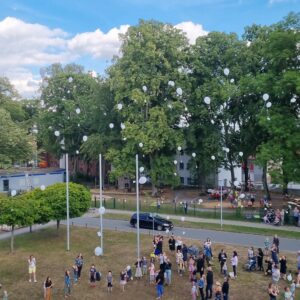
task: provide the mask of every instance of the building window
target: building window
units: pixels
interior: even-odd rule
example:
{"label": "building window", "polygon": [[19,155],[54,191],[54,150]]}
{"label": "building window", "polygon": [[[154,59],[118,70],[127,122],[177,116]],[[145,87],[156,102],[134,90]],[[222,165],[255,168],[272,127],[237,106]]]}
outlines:
{"label": "building window", "polygon": [[180,182],[183,186],[184,182],[184,177],[180,177]]}
{"label": "building window", "polygon": [[184,170],[184,163],[182,162],[180,162],[179,167],[180,170]]}
{"label": "building window", "polygon": [[192,185],[192,180],[189,176],[187,179],[187,183],[188,185]]}

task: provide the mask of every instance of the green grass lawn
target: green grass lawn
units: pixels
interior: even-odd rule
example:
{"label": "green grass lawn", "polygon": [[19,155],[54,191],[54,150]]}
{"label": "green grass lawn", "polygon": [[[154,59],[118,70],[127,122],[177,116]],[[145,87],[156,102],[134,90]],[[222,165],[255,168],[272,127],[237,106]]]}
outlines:
{"label": "green grass lawn", "polygon": [[[53,299],[63,299],[63,282],[65,269],[71,269],[75,256],[81,251],[83,255],[85,263],[80,283],[73,287],[71,299],[87,300],[92,299],[120,299],[124,300],[139,299],[155,299],[155,288],[147,283],[147,278],[132,281],[127,284],[125,292],[121,291],[119,284],[119,272],[129,264],[133,266],[136,256],[136,234],[111,231],[104,231],[104,257],[95,257],[93,253],[94,249],[100,242],[95,229],[71,227],[71,252],[65,251],[66,243],[66,232],[63,226],[57,233],[55,228],[50,228],[16,237],[16,249],[14,254],[9,254],[9,240],[0,241],[0,280],[3,286],[0,295],[5,288],[10,293],[9,300],[35,300],[42,299],[43,293],[43,282],[48,274],[54,282]],[[262,300],[268,298],[266,287],[271,278],[265,276],[260,272],[247,272],[242,269],[246,261],[247,251],[246,247],[234,247],[230,245],[212,245],[215,257],[222,247],[230,257],[234,248],[239,252],[240,262],[238,270],[238,280],[230,280],[230,299],[236,300],[241,299],[253,299]],[[171,286],[165,288],[165,299],[172,300],[181,300],[190,299],[190,291],[191,285],[189,281],[187,271],[182,278],[177,275],[176,271],[174,254],[169,252],[165,243],[164,247],[173,264],[173,282]],[[114,289],[111,295],[107,295],[105,279],[100,281],[94,289],[88,286],[88,268],[94,262],[96,266],[105,277],[108,270],[112,270],[114,278]],[[37,275],[38,283],[28,283],[27,258],[31,253],[37,258]],[[141,253],[148,257],[152,249],[151,237],[147,235],[141,235]],[[295,271],[296,263],[296,255],[287,254],[288,258],[288,269]],[[219,274],[219,266],[215,258],[213,268],[216,280],[224,280]],[[194,244],[199,247],[196,241],[187,239],[183,241],[188,245]],[[286,283],[282,280],[279,286],[282,292]]]}
{"label": "green grass lawn", "polygon": [[[291,238],[296,239],[300,239],[300,231],[296,232],[297,231],[286,231],[275,228],[273,230],[272,228],[268,229],[263,228],[251,227],[232,225],[223,225],[223,229],[221,229],[220,225],[216,224],[200,222],[185,221],[183,222],[179,220],[171,218],[170,216],[170,220],[174,223],[174,225],[178,227],[195,228],[203,229],[216,230],[221,231],[221,230],[230,232],[243,233],[262,235],[273,236],[276,234],[280,237]],[[129,220],[130,216],[127,214],[121,214],[107,213],[104,218],[112,219]]]}

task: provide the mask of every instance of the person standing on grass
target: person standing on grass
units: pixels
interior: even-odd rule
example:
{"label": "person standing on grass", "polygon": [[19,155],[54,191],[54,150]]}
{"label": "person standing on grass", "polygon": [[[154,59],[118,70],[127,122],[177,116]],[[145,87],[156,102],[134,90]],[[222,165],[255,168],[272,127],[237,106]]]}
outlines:
{"label": "person standing on grass", "polygon": [[204,258],[203,253],[200,253],[199,258],[198,258],[196,266],[197,266],[197,273],[200,273],[200,276],[201,278],[204,273]]}
{"label": "person standing on grass", "polygon": [[263,262],[264,253],[263,252],[261,248],[258,248],[257,255],[257,264],[259,271],[264,271]]}
{"label": "person standing on grass", "polygon": [[299,217],[300,213],[298,208],[296,205],[293,211],[293,215],[294,221],[295,226],[298,226]]}
{"label": "person standing on grass", "polygon": [[192,300],[196,300],[198,295],[197,286],[196,287],[196,282],[193,281],[192,283],[191,294],[192,298],[191,298]]}
{"label": "person standing on grass", "polygon": [[90,270],[89,275],[90,287],[95,287],[96,283],[96,272],[97,272],[94,264],[92,264]]}
{"label": "person standing on grass", "polygon": [[270,298],[268,299],[272,300],[276,300],[278,295],[279,295],[279,291],[277,287],[271,283],[269,283],[268,289],[268,293]]}
{"label": "person standing on grass", "polygon": [[52,288],[53,286],[51,278],[48,276],[45,281],[44,284],[44,299],[47,300],[51,300],[52,294]]}
{"label": "person standing on grass", "polygon": [[166,283],[167,285],[171,285],[172,271],[172,264],[168,258],[167,259],[165,267],[165,273]]}
{"label": "person standing on grass", "polygon": [[30,255],[28,261],[29,278],[29,282],[32,282],[32,278],[35,283],[37,282],[36,277],[36,260],[34,256],[32,255]]}
{"label": "person standing on grass", "polygon": [[204,291],[205,281],[205,277],[204,273],[201,277],[200,275],[200,278],[198,282],[199,293],[201,297],[201,300],[202,300],[206,299],[204,297]]}
{"label": "person standing on grass", "polygon": [[227,255],[223,249],[222,249],[218,256],[218,258],[220,265],[220,273],[223,273],[223,267],[226,262],[227,258]]}
{"label": "person standing on grass", "polygon": [[73,278],[74,284],[77,284],[78,282],[78,267],[75,265],[74,264],[72,268],[73,272]]}
{"label": "person standing on grass", "polygon": [[287,264],[286,256],[282,256],[279,261],[280,263],[280,271],[281,279],[282,277],[285,281],[286,280]]}
{"label": "person standing on grass", "polygon": [[221,285],[219,281],[216,281],[216,286],[214,290],[215,294],[215,300],[222,300],[222,289]]}
{"label": "person standing on grass", "polygon": [[82,268],[84,263],[83,257],[81,253],[79,253],[75,260],[75,265],[77,266],[78,270],[78,280],[80,280]]}
{"label": "person standing on grass", "polygon": [[142,275],[147,275],[148,263],[148,262],[145,256],[143,257],[141,263],[142,261]]}
{"label": "person standing on grass", "polygon": [[65,271],[64,288],[64,293],[66,299],[68,297],[71,296],[71,284],[70,271],[68,270]]}
{"label": "person standing on grass", "polygon": [[174,250],[175,252],[175,242],[174,235],[172,234],[168,242],[169,244],[169,250],[173,252]]}
{"label": "person standing on grass", "polygon": [[120,284],[122,288],[123,293],[125,290],[125,285],[127,284],[126,275],[126,270],[125,270],[121,272],[120,275]]}
{"label": "person standing on grass", "polygon": [[164,293],[164,272],[161,271],[163,270],[160,270],[156,278],[156,286],[157,298],[155,299],[161,299]]}
{"label": "person standing on grass", "polygon": [[280,272],[277,265],[275,263],[272,268],[272,281],[275,286],[278,287],[278,283],[280,279]]}
{"label": "person standing on grass", "polygon": [[237,278],[237,272],[238,260],[238,256],[237,251],[233,251],[233,254],[231,260],[231,264],[233,269],[234,277],[235,278]]}
{"label": "person standing on grass", "polygon": [[229,298],[229,277],[226,276],[224,279],[224,281],[222,286],[222,290],[223,300],[228,300]]}
{"label": "person standing on grass", "polygon": [[155,266],[153,262],[150,263],[149,272],[149,282],[150,284],[154,284],[155,280]]}
{"label": "person standing on grass", "polygon": [[185,269],[187,269],[188,252],[188,250],[186,244],[183,244],[182,251],[184,266]]}
{"label": "person standing on grass", "polygon": [[293,300],[292,294],[289,287],[286,286],[284,289],[285,293],[284,291],[284,300]]}
{"label": "person standing on grass", "polygon": [[212,297],[213,278],[213,272],[211,267],[210,266],[207,268],[206,283],[206,299],[211,299]]}
{"label": "person standing on grass", "polygon": [[273,238],[273,243],[276,247],[277,254],[279,254],[279,244],[280,242],[278,237],[276,233]]}
{"label": "person standing on grass", "polygon": [[107,275],[107,289],[108,293],[111,293],[112,292],[113,282],[113,278],[112,273],[110,270]]}
{"label": "person standing on grass", "polygon": [[271,257],[273,262],[277,265],[279,262],[278,257],[277,253],[278,254],[276,245],[274,243],[271,248]]}

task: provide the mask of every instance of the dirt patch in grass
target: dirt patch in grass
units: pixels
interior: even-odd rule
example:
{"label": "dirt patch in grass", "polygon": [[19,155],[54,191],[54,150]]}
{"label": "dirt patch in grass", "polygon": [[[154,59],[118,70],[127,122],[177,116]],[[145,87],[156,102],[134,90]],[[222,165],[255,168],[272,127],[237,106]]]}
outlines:
{"label": "dirt patch in grass", "polygon": [[[66,235],[65,228],[62,227],[57,235],[55,228],[50,228],[33,233],[24,235],[16,238],[16,250],[14,254],[9,254],[9,240],[0,241],[0,280],[3,286],[2,290],[7,289],[10,295],[9,299],[28,300],[43,299],[43,282],[48,274],[52,279],[55,285],[53,292],[53,299],[63,299],[64,273],[66,268],[71,269],[75,257],[79,252],[83,252],[85,263],[82,274],[82,279],[78,285],[73,286],[71,299],[120,299],[124,300],[139,299],[155,299],[156,295],[154,286],[149,286],[146,278],[129,282],[124,293],[122,292],[119,283],[119,272],[129,264],[133,266],[136,256],[136,235],[132,233],[127,233],[112,231],[105,231],[104,242],[104,257],[95,257],[93,253],[94,249],[99,243],[97,235],[97,230],[73,227],[71,231],[71,252],[65,251],[66,245],[65,239]],[[266,292],[267,285],[271,279],[260,272],[254,272],[250,273],[243,270],[243,266],[246,262],[247,251],[246,247],[235,247],[227,245],[213,245],[214,254],[216,257],[220,249],[224,248],[229,256],[235,248],[240,256],[240,262],[238,270],[238,280],[230,280],[230,298],[234,300],[243,299],[254,299],[261,300],[269,298]],[[183,277],[179,277],[176,272],[174,255],[167,250],[167,240],[164,247],[173,264],[173,282],[171,286],[165,288],[165,299],[172,300],[179,300],[190,299],[190,291],[191,285],[186,271]],[[90,288],[88,284],[88,270],[92,263],[106,276],[108,270],[112,270],[114,278],[114,289],[111,295],[107,294],[105,281],[103,278],[96,288]],[[27,259],[30,254],[34,254],[37,260],[37,275],[38,283],[28,283]],[[148,257],[152,249],[151,237],[147,235],[141,235],[141,253]],[[288,254],[288,269],[295,271],[296,261],[296,255]],[[213,268],[216,280],[221,280],[218,263],[215,258]],[[185,240],[186,244],[200,246],[197,241]],[[281,279],[280,286],[282,292],[286,283]]]}

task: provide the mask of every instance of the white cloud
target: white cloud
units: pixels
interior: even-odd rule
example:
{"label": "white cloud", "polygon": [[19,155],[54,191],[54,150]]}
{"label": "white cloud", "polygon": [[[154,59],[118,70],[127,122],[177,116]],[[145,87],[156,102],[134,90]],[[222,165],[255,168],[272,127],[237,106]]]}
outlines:
{"label": "white cloud", "polygon": [[196,24],[190,21],[186,21],[188,22],[183,22],[176,25],[174,26],[178,29],[182,29],[181,30],[186,33],[187,37],[192,45],[193,44],[194,44],[196,40],[199,36],[203,36],[208,34],[208,32],[204,30],[202,25],[200,24]]}
{"label": "white cloud", "polygon": [[[28,23],[13,17],[7,17],[0,22],[0,76],[7,76],[15,86],[22,96],[27,97],[34,96],[38,88],[40,76],[31,70],[58,62],[63,63],[78,61],[81,57],[85,56],[100,60],[110,60],[116,54],[118,54],[121,43],[119,39],[119,34],[127,31],[130,25],[122,25],[118,28],[114,27],[105,33],[99,29],[91,32],[87,32],[79,33],[73,36],[59,28],[53,29],[43,25]],[[174,26],[185,32],[191,43],[194,43],[197,37],[207,34],[202,25],[191,22],[183,22]]]}
{"label": "white cloud", "polygon": [[68,41],[68,47],[71,52],[81,55],[85,55],[88,54],[95,58],[111,58],[118,53],[121,43],[119,40],[119,33],[125,33],[129,27],[129,25],[123,25],[118,28],[114,28],[105,33],[98,29],[93,32],[88,32],[77,34],[75,37]]}

